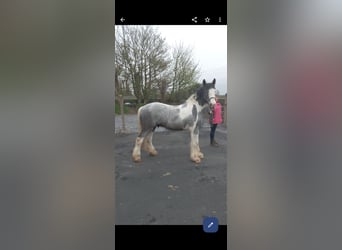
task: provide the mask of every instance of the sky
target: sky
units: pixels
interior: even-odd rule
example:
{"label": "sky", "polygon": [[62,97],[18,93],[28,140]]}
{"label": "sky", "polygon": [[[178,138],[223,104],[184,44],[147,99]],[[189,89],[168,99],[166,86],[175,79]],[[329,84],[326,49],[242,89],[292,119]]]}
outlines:
{"label": "sky", "polygon": [[208,82],[212,82],[215,77],[216,81],[216,89],[218,89],[220,95],[226,94],[227,90],[227,26],[223,25],[162,25],[154,27],[160,32],[161,36],[165,38],[167,43],[171,46],[181,42],[183,45],[188,46],[193,50],[194,61],[198,63],[201,72],[200,81],[204,79]]}

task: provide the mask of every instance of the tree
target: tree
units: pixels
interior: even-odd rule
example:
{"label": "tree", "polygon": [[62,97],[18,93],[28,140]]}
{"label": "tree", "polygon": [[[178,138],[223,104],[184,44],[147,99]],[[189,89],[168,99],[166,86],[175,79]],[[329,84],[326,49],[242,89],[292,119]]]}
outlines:
{"label": "tree", "polygon": [[174,101],[178,101],[179,97],[182,96],[181,93],[187,93],[189,89],[193,89],[193,86],[197,84],[200,75],[200,71],[197,63],[194,62],[192,49],[188,47],[185,47],[181,42],[173,48],[172,53],[171,79],[171,99]]}
{"label": "tree", "polygon": [[185,46],[181,43],[170,49],[167,45],[165,40],[158,31],[150,26],[117,26],[115,33],[115,90],[119,93],[126,95],[133,94],[137,99],[138,103],[144,102],[145,103],[156,98],[160,99],[164,102],[167,98],[174,103],[184,99],[184,96],[195,86],[198,81],[200,71],[197,63],[194,62],[191,48]]}
{"label": "tree", "polygon": [[[120,26],[115,32],[115,71],[125,80],[121,81],[127,85],[120,88],[126,90],[131,89],[137,99],[140,104],[143,100],[146,103],[150,98],[155,89],[164,90],[168,75],[167,70],[170,63],[167,44],[158,32],[150,26]],[[120,89],[118,86],[116,89]]]}

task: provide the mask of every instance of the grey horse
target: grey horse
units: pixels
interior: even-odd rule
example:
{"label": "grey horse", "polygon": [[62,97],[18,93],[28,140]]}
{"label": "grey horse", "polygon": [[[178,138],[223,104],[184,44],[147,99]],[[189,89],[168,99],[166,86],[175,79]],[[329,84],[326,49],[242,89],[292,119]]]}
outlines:
{"label": "grey horse", "polygon": [[137,162],[141,162],[141,148],[147,151],[152,157],[158,154],[152,143],[153,131],[160,126],[172,130],[189,130],[191,136],[190,149],[190,159],[196,163],[200,163],[204,156],[199,147],[199,114],[201,110],[209,106],[212,107],[216,104],[215,99],[216,90],[215,87],[216,80],[214,78],[212,83],[206,83],[206,80],[203,80],[203,85],[182,104],[178,105],[170,105],[158,102],[149,103],[143,106],[138,109],[138,117],[139,133],[136,139],[134,148],[132,154],[133,161]]}

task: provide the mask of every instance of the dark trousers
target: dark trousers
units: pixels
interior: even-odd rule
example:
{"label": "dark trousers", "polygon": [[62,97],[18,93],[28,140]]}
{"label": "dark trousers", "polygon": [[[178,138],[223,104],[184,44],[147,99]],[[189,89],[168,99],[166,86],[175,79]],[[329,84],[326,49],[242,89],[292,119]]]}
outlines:
{"label": "dark trousers", "polygon": [[211,143],[214,139],[216,128],[217,128],[217,124],[211,124],[210,137],[210,139]]}

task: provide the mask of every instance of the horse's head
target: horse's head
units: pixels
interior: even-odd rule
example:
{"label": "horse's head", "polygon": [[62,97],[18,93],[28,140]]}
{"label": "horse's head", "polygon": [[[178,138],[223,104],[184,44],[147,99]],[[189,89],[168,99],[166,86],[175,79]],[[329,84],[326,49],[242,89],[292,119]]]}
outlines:
{"label": "horse's head", "polygon": [[212,83],[207,83],[205,79],[203,81],[203,85],[198,89],[197,94],[197,100],[199,103],[199,104],[203,106],[207,104],[211,107],[209,108],[213,108],[216,103],[215,97],[216,95],[216,91],[215,87],[216,79],[215,80],[214,78]]}

